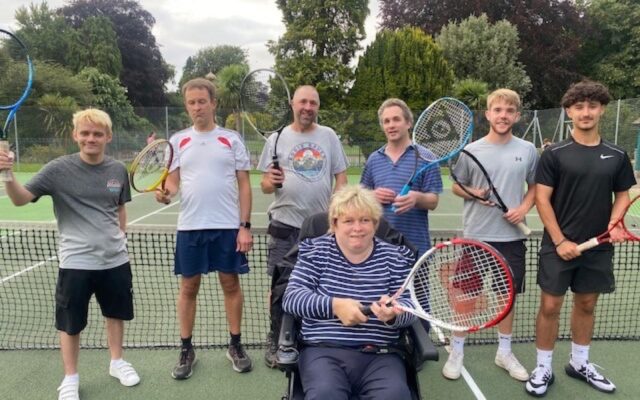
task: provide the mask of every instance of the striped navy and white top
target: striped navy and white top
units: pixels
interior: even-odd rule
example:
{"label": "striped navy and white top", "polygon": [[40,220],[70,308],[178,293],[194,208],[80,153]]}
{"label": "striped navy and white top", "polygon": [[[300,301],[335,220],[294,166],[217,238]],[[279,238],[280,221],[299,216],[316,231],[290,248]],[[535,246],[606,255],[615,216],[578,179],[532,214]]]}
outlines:
{"label": "striped navy and white top", "polygon": [[[284,296],[283,307],[286,312],[302,318],[302,333],[303,341],[308,344],[331,344],[356,347],[369,344],[384,346],[397,342],[399,335],[399,329],[412,323],[416,317],[409,313],[404,313],[397,317],[393,325],[386,325],[372,315],[366,323],[348,327],[343,325],[332,311],[332,301],[333,297],[354,299],[366,304],[377,301],[385,294],[391,295],[397,291],[410,271],[414,260],[412,251],[403,246],[399,247],[374,238],[374,248],[368,259],[359,264],[353,264],[347,260],[339,248],[333,235],[330,234],[300,242],[298,260],[292,273]],[[411,307],[411,299],[406,291],[398,301]]]}

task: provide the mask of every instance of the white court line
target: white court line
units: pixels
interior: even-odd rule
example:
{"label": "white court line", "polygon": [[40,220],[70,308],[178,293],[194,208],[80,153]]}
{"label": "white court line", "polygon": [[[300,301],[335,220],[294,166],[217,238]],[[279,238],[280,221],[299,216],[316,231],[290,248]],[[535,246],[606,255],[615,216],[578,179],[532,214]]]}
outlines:
{"label": "white court line", "polygon": [[[461,374],[465,381],[477,400],[486,400],[486,398],[478,386],[464,366],[462,366]],[[441,329],[433,324],[432,323],[432,328],[436,334],[440,343],[444,344],[446,342],[445,337]],[[451,350],[450,346],[444,346],[445,350],[449,353]]]}
{"label": "white court line", "polygon": [[39,267],[44,264],[53,260],[57,258],[57,256],[54,256],[49,258],[44,261],[39,262],[33,265],[13,274],[4,278],[0,280],[0,284],[4,284],[5,282],[10,280],[29,271]]}
{"label": "white court line", "polygon": [[180,201],[176,201],[176,202],[169,203],[171,204],[165,206],[150,213],[144,215],[132,221],[127,222],[127,225],[131,225],[135,224],[140,221],[156,214],[162,213],[162,211],[174,206],[180,204]]}

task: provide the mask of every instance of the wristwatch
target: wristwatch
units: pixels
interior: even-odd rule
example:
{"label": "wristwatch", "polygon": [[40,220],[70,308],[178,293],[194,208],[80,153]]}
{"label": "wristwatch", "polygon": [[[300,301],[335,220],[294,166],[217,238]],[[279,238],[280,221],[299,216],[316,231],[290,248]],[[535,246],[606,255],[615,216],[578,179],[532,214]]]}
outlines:
{"label": "wristwatch", "polygon": [[250,229],[251,227],[251,223],[249,222],[240,222],[240,227],[245,227],[243,228]]}

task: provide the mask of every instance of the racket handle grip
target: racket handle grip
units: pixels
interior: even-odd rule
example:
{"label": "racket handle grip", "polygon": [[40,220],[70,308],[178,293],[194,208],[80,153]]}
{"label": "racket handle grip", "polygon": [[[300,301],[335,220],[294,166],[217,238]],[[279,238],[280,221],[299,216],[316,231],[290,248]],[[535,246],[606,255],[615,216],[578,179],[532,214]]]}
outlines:
{"label": "racket handle grip", "polygon": [[[272,160],[273,160],[272,164],[273,168],[282,171],[281,166],[280,168],[279,162],[277,156],[274,156]],[[279,188],[278,189],[283,187],[282,183],[278,183],[274,185],[275,188]]]}
{"label": "racket handle grip", "polygon": [[[3,170],[1,171],[0,172],[0,182],[10,182],[13,180],[11,174],[9,170]],[[8,153],[10,150],[9,142],[5,140],[1,140],[3,141],[0,141],[0,150],[1,150]]]}
{"label": "racket handle grip", "polygon": [[597,239],[599,238],[593,238],[577,246],[577,249],[581,252],[588,250],[597,246],[602,243]]}
{"label": "racket handle grip", "polygon": [[[412,187],[408,184],[405,184],[398,195],[399,196],[403,196],[408,194],[411,188]],[[392,205],[391,207],[391,211],[395,213],[396,211],[396,207]]]}
{"label": "racket handle grip", "polygon": [[517,224],[516,225],[521,232],[526,236],[529,236],[531,233],[531,229],[526,225],[522,222],[520,222]]}

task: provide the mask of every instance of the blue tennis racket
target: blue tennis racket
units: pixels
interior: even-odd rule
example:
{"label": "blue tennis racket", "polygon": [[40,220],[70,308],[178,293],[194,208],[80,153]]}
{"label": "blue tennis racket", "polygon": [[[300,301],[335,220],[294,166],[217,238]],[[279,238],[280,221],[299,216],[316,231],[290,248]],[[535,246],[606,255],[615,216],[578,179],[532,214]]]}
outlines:
{"label": "blue tennis racket", "polygon": [[454,156],[462,150],[469,140],[473,131],[473,113],[465,104],[454,98],[445,97],[437,100],[427,107],[420,116],[413,129],[413,141],[416,152],[416,163],[414,171],[410,179],[404,186],[399,194],[401,196],[406,195],[421,176],[427,169],[436,166]]}
{"label": "blue tennis racket", "polygon": [[[4,123],[0,131],[0,150],[7,152],[10,150],[9,144],[7,139],[9,127],[22,103],[25,101],[29,94],[32,85],[34,72],[32,62],[30,58],[26,47],[23,42],[10,32],[0,29],[0,73],[2,78],[5,83],[0,89],[0,110],[8,110],[8,114]],[[0,181],[11,181],[11,176],[8,171],[0,171]],[[18,82],[23,82],[23,85],[5,85],[9,81]]]}

